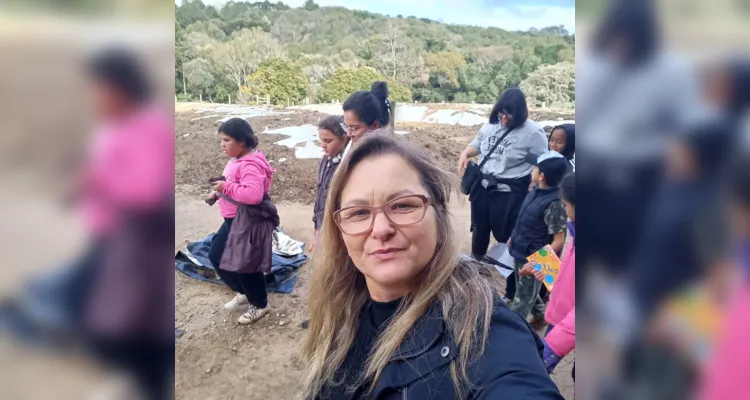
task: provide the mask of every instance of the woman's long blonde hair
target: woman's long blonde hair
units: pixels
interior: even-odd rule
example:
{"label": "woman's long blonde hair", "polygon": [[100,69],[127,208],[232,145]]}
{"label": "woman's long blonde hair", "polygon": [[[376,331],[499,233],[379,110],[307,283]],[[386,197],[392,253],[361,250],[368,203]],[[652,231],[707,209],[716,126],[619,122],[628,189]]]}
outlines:
{"label": "woman's long blonde hair", "polygon": [[334,377],[354,342],[359,322],[359,315],[368,298],[364,276],[357,270],[348,254],[341,232],[335,224],[332,213],[340,207],[341,194],[354,167],[364,159],[389,154],[400,155],[417,170],[432,202],[437,220],[438,240],[434,255],[418,277],[417,290],[406,297],[391,322],[376,342],[365,367],[363,381],[377,382],[383,369],[397,351],[408,331],[436,300],[440,302],[448,331],[459,349],[459,356],[451,362],[451,376],[459,398],[472,385],[467,376],[469,361],[483,353],[492,314],[494,288],[488,269],[478,264],[459,261],[460,243],[447,208],[451,192],[456,188],[455,176],[437,167],[423,151],[390,135],[372,134],[364,138],[351,151],[338,168],[329,189],[323,222],[313,259],[314,269],[309,299],[310,324],[302,350],[303,357],[308,362],[304,380],[304,396],[315,399],[324,385],[335,385]]}

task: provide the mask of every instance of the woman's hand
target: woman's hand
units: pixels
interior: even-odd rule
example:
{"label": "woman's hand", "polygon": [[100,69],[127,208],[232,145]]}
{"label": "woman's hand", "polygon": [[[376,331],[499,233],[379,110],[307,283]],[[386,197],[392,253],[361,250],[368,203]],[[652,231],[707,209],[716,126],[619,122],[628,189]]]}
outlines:
{"label": "woman's hand", "polygon": [[467,155],[465,151],[460,154],[457,166],[457,173],[459,177],[462,177],[468,165],[468,161],[469,157]]}
{"label": "woman's hand", "polygon": [[223,193],[223,187],[225,182],[223,181],[217,181],[213,187],[213,190],[216,192],[224,194]]}

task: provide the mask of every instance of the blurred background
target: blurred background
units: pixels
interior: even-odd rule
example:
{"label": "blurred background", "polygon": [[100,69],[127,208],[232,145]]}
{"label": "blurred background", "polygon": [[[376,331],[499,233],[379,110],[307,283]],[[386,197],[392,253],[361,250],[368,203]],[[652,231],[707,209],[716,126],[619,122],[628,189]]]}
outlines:
{"label": "blurred background", "polygon": [[[116,275],[100,272],[135,260],[123,256],[128,250],[144,250],[132,238],[145,227],[121,221],[149,219],[170,209],[173,190],[173,144],[172,119],[174,103],[174,2],[129,0],[107,1],[5,1],[0,8],[0,201],[0,253],[4,262],[0,289],[0,399],[80,399],[123,383],[118,369],[131,373],[128,379],[143,382],[136,369],[145,362],[122,354],[151,352],[154,357],[164,359],[154,376],[169,368],[173,344],[172,303],[161,298],[148,304],[130,304],[130,314],[153,308],[161,310],[163,326],[149,330],[137,328],[132,317],[120,326],[112,323],[115,308],[148,291],[165,293],[167,298],[173,297],[173,282],[153,276],[172,276],[172,224],[168,217],[159,219],[168,230],[154,230],[165,246],[148,250],[166,256],[166,263],[146,263],[122,293],[100,293]],[[91,226],[91,202],[112,219],[106,235]],[[135,134],[118,142],[117,133],[128,129],[147,132],[150,140]],[[86,298],[72,298],[73,288],[86,287]],[[143,383],[143,387],[157,387],[159,383]],[[93,317],[103,309],[105,318]],[[124,192],[145,193],[133,197]],[[148,282],[158,282],[143,289]]]}
{"label": "blurred background", "polygon": [[747,118],[750,72],[748,50],[750,3],[743,1],[577,1],[576,6],[576,106],[579,137],[577,171],[579,183],[577,288],[578,332],[576,355],[579,374],[575,397],[585,399],[745,399],[742,377],[750,376],[750,349],[740,335],[748,329],[750,281],[747,254],[750,209],[747,196]]}

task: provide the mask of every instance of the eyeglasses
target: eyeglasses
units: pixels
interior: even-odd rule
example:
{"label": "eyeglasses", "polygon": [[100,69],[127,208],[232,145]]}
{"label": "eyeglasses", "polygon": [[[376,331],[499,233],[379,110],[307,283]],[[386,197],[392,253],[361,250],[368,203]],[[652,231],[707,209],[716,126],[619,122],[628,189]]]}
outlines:
{"label": "eyeglasses", "polygon": [[353,132],[357,130],[353,128],[345,124],[346,123],[341,122],[340,125],[344,131],[348,133],[352,133]]}
{"label": "eyeglasses", "polygon": [[432,203],[426,196],[420,195],[410,195],[394,199],[378,207],[354,206],[341,209],[333,213],[334,220],[339,228],[344,234],[351,235],[357,235],[365,233],[369,231],[373,228],[375,216],[378,212],[382,211],[388,220],[396,226],[406,226],[415,224],[421,222],[426,214],[427,206]]}

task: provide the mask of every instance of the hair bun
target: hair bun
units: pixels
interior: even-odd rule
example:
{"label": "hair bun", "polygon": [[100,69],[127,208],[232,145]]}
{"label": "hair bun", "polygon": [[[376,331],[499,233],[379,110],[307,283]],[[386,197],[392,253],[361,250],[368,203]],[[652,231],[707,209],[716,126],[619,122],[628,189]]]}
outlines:
{"label": "hair bun", "polygon": [[386,82],[382,81],[378,81],[373,83],[371,87],[371,91],[378,99],[382,100],[386,100],[388,97],[388,87]]}

